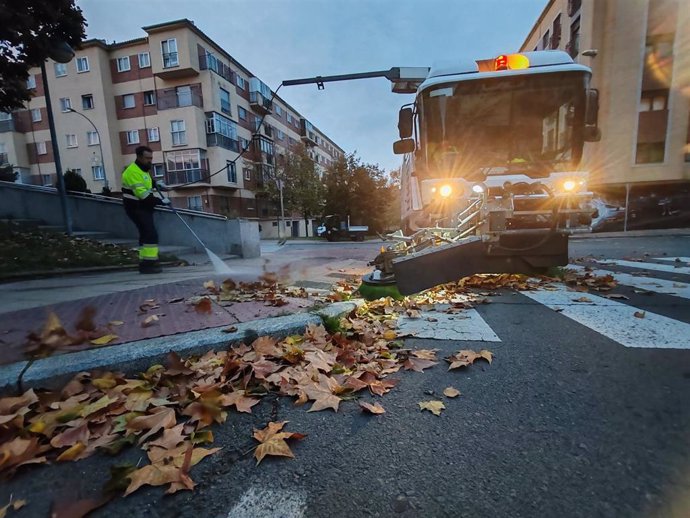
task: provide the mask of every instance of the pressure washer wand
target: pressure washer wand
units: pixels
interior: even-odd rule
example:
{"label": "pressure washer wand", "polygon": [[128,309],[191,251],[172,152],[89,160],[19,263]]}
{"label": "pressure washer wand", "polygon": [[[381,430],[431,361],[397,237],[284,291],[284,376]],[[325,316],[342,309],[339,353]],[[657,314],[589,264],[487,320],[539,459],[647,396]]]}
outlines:
{"label": "pressure washer wand", "polygon": [[[167,207],[174,213],[179,217],[182,222],[206,251],[208,248],[182,217],[172,204],[172,201]],[[156,190],[163,198],[163,194],[157,185],[154,186]]]}

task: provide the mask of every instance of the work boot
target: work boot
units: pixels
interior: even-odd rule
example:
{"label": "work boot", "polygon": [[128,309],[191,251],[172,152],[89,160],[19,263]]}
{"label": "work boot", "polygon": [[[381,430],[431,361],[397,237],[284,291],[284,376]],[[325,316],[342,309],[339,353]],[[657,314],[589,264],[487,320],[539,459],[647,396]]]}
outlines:
{"label": "work boot", "polygon": [[139,266],[139,274],[156,274],[162,272],[162,268],[158,261],[153,261],[148,260],[144,261],[140,261]]}

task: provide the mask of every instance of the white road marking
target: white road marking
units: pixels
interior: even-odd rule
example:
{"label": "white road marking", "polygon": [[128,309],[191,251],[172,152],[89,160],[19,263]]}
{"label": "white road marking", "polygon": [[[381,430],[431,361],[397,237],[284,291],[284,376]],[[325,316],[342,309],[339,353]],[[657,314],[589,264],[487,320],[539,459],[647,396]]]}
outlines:
{"label": "white road marking", "polygon": [[[527,291],[522,294],[552,309],[561,309],[561,314],[627,347],[690,349],[690,325],[670,318],[647,311],[644,312],[644,318],[637,318],[633,314],[643,311],[638,308],[588,293],[568,291],[564,286],[555,291]],[[573,302],[582,297],[589,299],[592,303]]]}
{"label": "white road marking", "polygon": [[681,274],[690,274],[690,267],[676,267],[672,265],[655,263],[620,260],[603,260],[598,262],[599,264],[606,265],[615,265],[629,267],[646,270],[660,271],[665,272]]}
{"label": "white road marking", "polygon": [[[690,299],[690,284],[649,277],[640,277],[625,273],[615,272],[606,270],[594,269],[589,272],[596,276],[612,275],[619,284],[657,293],[672,295],[688,299]],[[576,270],[581,272],[585,270],[584,266],[576,265],[568,265],[567,269]]]}
{"label": "white road marking", "polygon": [[678,259],[683,263],[690,263],[690,257],[674,256],[669,256],[665,257],[658,257],[653,259],[668,262],[677,263],[676,259]]}
{"label": "white road marking", "polygon": [[443,340],[500,342],[500,339],[476,310],[472,309],[463,310],[459,313],[451,314],[443,312],[449,305],[439,304],[435,306],[439,311],[422,311],[420,318],[401,317],[398,321],[398,334],[409,334],[415,337]]}
{"label": "white road marking", "polygon": [[302,491],[272,490],[274,489],[252,487],[242,495],[237,503],[228,513],[227,518],[303,518],[307,509],[306,500],[306,493]]}

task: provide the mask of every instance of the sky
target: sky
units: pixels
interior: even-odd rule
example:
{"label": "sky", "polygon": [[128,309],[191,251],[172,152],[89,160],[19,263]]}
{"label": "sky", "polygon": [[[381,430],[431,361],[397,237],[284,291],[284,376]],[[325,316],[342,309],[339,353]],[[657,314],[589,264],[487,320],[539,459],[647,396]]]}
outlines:
{"label": "sky", "polygon": [[[317,76],[385,70],[398,66],[431,66],[435,62],[467,57],[479,59],[518,50],[547,2],[542,0],[76,0],[87,21],[87,37],[119,42],[147,35],[140,27],[185,18],[190,20],[245,67],[275,91],[283,80]],[[392,153],[392,143],[398,139],[397,120],[399,107],[413,100],[413,96],[392,93],[390,83],[384,78],[325,83],[325,89],[320,91],[313,85],[282,87],[278,94],[348,153],[355,152],[365,163],[376,164],[388,171],[398,167],[402,159]]]}

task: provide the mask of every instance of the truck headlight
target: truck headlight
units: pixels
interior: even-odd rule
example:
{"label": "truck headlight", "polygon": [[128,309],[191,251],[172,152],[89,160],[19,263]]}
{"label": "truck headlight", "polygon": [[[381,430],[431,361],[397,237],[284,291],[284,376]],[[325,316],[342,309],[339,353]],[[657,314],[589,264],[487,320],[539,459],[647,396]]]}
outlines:
{"label": "truck headlight", "polygon": [[572,191],[577,187],[577,183],[575,181],[571,180],[566,180],[563,184],[563,189],[566,191]]}
{"label": "truck headlight", "polygon": [[447,185],[442,185],[439,190],[440,197],[447,198],[452,194],[452,188],[451,186],[446,184]]}

